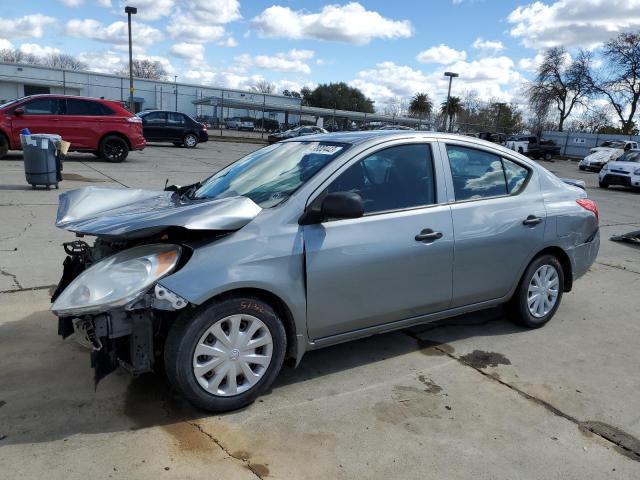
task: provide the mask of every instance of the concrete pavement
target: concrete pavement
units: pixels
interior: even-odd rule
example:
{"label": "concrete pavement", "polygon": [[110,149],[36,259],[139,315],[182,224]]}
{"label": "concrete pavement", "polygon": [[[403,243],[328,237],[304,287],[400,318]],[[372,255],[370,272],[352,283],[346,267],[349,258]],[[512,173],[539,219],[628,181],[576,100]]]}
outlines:
{"label": "concrete pavement", "polygon": [[[576,163],[560,161],[544,165],[563,177],[583,178],[601,211],[602,247],[596,264],[565,298],[557,315],[544,329],[524,330],[506,321],[499,309],[336,346],[307,354],[297,369],[285,367],[271,392],[246,409],[224,415],[210,415],[190,407],[174,395],[160,375],[133,379],[122,371],[109,376],[94,390],[87,351],[56,336],[56,318],[48,312],[48,287],[58,281],[63,253],[59,244],[73,237],[53,227],[58,192],[32,191],[25,185],[20,158],[0,161],[0,365],[0,477],[12,471],[10,478],[256,478],[485,478],[490,479],[589,478],[638,478],[640,474],[640,375],[638,368],[640,249],[608,241],[609,235],[640,229],[639,194],[619,189],[599,190],[594,175],[578,171]],[[259,146],[210,142],[194,150],[152,145],[123,164],[108,164],[83,154],[66,163],[63,190],[91,184],[123,184],[130,187],[163,188],[166,179],[181,185],[200,179]]]}

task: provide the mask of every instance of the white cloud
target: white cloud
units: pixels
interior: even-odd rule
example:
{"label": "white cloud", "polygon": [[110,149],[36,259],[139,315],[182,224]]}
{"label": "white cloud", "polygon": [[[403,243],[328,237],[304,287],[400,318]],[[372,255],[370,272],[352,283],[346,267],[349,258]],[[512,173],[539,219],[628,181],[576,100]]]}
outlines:
{"label": "white cloud", "polygon": [[493,40],[495,41],[489,40],[485,40],[481,37],[479,37],[473,42],[472,46],[476,49],[497,52],[504,50],[505,48],[501,41]]}
{"label": "white cloud", "polygon": [[614,36],[621,31],[636,30],[640,29],[640,0],[559,0],[547,5],[539,1],[518,7],[509,14],[506,20],[513,25],[510,31],[511,35],[522,39],[522,43],[528,48],[547,48],[557,46],[580,46],[592,48]]}
{"label": "white cloud", "polygon": [[98,5],[102,7],[109,8],[112,6],[111,1],[112,0],[97,0]]}
{"label": "white cloud", "polygon": [[393,38],[410,37],[412,33],[412,27],[408,20],[392,20],[384,17],[377,12],[368,10],[356,1],[345,5],[326,5],[317,13],[309,13],[303,10],[295,11],[289,8],[275,5],[266,9],[252,20],[252,25],[262,37],[281,37],[294,39],[311,38],[329,41],[335,41],[361,45],[367,44],[374,38],[388,39]]}
{"label": "white cloud", "polygon": [[253,84],[265,79],[260,75],[244,75],[226,71],[218,71],[211,69],[192,69],[184,73],[185,79],[192,82],[237,89],[249,89]]}
{"label": "white cloud", "polygon": [[46,27],[56,22],[55,18],[39,14],[32,15],[28,15],[17,19],[0,18],[0,31],[2,35],[8,38],[15,39],[29,38],[32,37],[39,38],[43,36]]}
{"label": "white cloud", "polygon": [[37,44],[31,43],[25,43],[20,45],[19,50],[26,54],[30,54],[34,55],[38,57],[43,57],[52,54],[56,54],[61,53],[61,50],[53,47],[47,46],[41,46]]}
{"label": "white cloud", "polygon": [[10,41],[3,38],[0,38],[0,50],[7,49],[13,49],[14,47],[12,43]]}
{"label": "white cloud", "polygon": [[[87,38],[111,44],[116,48],[125,50],[128,49],[128,31],[127,22],[123,21],[117,21],[105,26],[97,20],[91,19],[72,19],[65,25],[65,30],[68,35],[79,38]],[[162,33],[158,30],[142,23],[134,22],[132,26],[134,50],[143,51],[154,43],[163,39]]]}
{"label": "white cloud", "polygon": [[466,59],[466,53],[464,50],[460,51],[454,49],[443,44],[432,47],[419,53],[416,58],[420,63],[430,63],[449,64],[453,62]]}
{"label": "white cloud", "polygon": [[536,57],[531,57],[523,58],[518,61],[518,67],[523,70],[529,72],[535,72],[540,64],[542,63],[543,59],[543,54],[539,53],[534,56]]}
{"label": "white cloud", "polygon": [[309,60],[314,56],[314,52],[309,50],[297,50],[293,49],[286,53],[278,53],[274,56],[264,55],[260,55],[252,56],[248,54],[243,54],[235,57],[236,65],[242,68],[256,67],[258,68],[282,72],[298,73],[307,75],[311,73],[310,67],[302,60]]}
{"label": "white cloud", "polygon": [[69,7],[76,7],[82,5],[84,2],[84,0],[57,0],[59,1],[65,5]]}
{"label": "white cloud", "polygon": [[175,0],[134,0],[129,1],[120,1],[121,11],[124,11],[124,6],[128,4],[136,7],[138,10],[136,17],[144,20],[153,21],[172,14],[176,4]]}
{"label": "white cloud", "polygon": [[82,61],[88,65],[88,70],[103,73],[114,73],[122,70],[126,63],[124,55],[110,50],[109,51],[95,52],[83,52],[78,55],[78,59]]}
{"label": "white cloud", "polygon": [[196,43],[181,42],[173,45],[170,49],[170,53],[188,61],[190,65],[196,66],[200,64],[204,63],[204,54],[205,50],[204,45]]}
{"label": "white cloud", "polygon": [[195,15],[205,21],[218,24],[225,24],[242,18],[240,11],[240,4],[238,0],[192,0],[189,10],[193,11]]}
{"label": "white cloud", "polygon": [[167,26],[167,31],[172,37],[189,42],[199,42],[203,43],[215,41],[220,39],[226,35],[225,27],[219,25],[199,24],[191,17],[186,17],[178,16]]}
{"label": "white cloud", "polygon": [[[376,68],[360,71],[351,84],[361,89],[364,93],[375,101],[378,108],[396,98],[409,98],[418,92],[427,92],[433,97],[434,103],[438,103],[446,98],[448,79],[444,76],[441,67],[437,71],[427,72],[404,65],[398,65],[390,61],[376,64]],[[504,56],[497,57],[487,57],[469,62],[461,60],[448,65],[446,69],[459,73],[461,77],[454,79],[452,94],[461,96],[463,91],[475,89],[483,101],[495,98],[506,101],[510,101],[517,90],[521,85],[524,78],[514,68],[514,64],[512,60]]]}
{"label": "white cloud", "polygon": [[232,37],[229,37],[224,40],[217,43],[217,45],[225,47],[233,48],[238,46],[238,42]]}

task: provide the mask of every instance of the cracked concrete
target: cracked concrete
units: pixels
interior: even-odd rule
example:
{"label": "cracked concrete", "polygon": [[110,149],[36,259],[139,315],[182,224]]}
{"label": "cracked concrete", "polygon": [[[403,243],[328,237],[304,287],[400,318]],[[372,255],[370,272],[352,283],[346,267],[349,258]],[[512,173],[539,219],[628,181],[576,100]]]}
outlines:
{"label": "cracked concrete", "polygon": [[[603,243],[598,261],[564,298],[556,318],[541,330],[525,330],[506,321],[500,308],[308,353],[296,370],[285,367],[272,390],[248,408],[220,416],[198,411],[175,396],[161,376],[144,376],[134,379],[120,370],[106,379],[94,390],[87,352],[75,343],[58,339],[56,319],[49,313],[48,290],[59,280],[62,242],[73,238],[53,227],[57,193],[18,188],[24,181],[19,160],[1,161],[0,211],[8,238],[0,242],[0,465],[16,477],[62,479],[111,478],[237,478],[241,479],[296,478],[445,478],[450,479],[639,478],[640,386],[638,338],[640,333],[637,287],[640,283],[638,248],[608,241],[609,235],[640,229],[636,195],[616,188],[604,192],[596,187],[595,175],[579,172],[574,163],[556,162],[553,167],[561,176],[586,179],[589,195],[599,201]],[[107,164],[80,154],[64,166],[71,176],[60,184],[64,190],[86,184],[83,179],[104,179],[105,184],[160,188],[166,182],[185,184],[201,178],[257,146],[213,142],[193,150],[151,146],[122,164]]]}

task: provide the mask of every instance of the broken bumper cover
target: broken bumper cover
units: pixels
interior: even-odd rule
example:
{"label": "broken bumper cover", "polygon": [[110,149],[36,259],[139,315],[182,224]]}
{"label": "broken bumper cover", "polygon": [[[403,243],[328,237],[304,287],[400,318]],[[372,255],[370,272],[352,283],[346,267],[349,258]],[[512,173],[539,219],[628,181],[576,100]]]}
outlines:
{"label": "broken bumper cover", "polygon": [[157,285],[140,300],[135,309],[120,308],[101,313],[81,316],[60,316],[58,322],[58,334],[65,338],[73,335],[79,343],[91,349],[91,365],[94,369],[96,383],[120,366],[135,375],[153,371],[157,349],[162,347],[163,339],[176,311],[189,305],[185,300],[166,289]]}

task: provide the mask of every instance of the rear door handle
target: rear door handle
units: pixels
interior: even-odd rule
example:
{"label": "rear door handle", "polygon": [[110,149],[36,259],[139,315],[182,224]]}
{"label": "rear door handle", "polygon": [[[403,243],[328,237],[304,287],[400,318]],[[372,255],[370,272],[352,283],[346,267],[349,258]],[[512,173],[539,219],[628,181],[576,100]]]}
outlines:
{"label": "rear door handle", "polygon": [[542,222],[543,219],[534,215],[529,215],[523,222],[523,224],[529,226],[533,226],[538,224]]}
{"label": "rear door handle", "polygon": [[430,241],[434,241],[442,238],[443,234],[440,232],[436,232],[429,228],[422,230],[419,234],[415,236],[415,240],[421,242]]}

